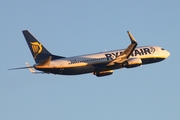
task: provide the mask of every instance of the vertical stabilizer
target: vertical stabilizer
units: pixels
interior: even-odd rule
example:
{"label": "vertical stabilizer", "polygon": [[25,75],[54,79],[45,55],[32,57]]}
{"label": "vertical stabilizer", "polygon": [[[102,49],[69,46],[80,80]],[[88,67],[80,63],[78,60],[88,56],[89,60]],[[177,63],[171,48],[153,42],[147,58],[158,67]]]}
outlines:
{"label": "vertical stabilizer", "polygon": [[24,36],[26,40],[30,50],[34,59],[36,63],[40,63],[42,62],[51,56],[52,56],[52,60],[60,58],[64,58],[65,57],[53,55],[39,42],[28,30],[24,30],[22,31]]}

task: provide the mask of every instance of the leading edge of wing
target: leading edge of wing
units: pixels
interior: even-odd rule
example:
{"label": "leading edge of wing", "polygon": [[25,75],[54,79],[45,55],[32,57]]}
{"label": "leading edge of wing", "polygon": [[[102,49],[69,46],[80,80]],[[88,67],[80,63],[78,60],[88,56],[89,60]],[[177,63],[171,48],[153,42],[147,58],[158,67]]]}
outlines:
{"label": "leading edge of wing", "polygon": [[129,37],[131,41],[131,44],[124,50],[122,54],[118,56],[118,57],[108,64],[109,65],[114,65],[114,63],[122,63],[127,60],[135,49],[138,44],[132,34],[128,31],[127,32]]}

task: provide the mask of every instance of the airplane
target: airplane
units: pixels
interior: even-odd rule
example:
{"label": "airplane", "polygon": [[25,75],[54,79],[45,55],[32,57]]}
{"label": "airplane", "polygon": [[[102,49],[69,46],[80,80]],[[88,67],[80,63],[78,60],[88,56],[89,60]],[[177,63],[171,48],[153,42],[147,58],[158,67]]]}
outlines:
{"label": "airplane", "polygon": [[[23,69],[29,68],[30,72],[35,73],[41,73],[65,75],[78,75],[82,74],[91,73],[96,76],[99,77],[107,76],[113,74],[113,70],[124,68],[134,68],[143,65],[159,62],[169,57],[170,53],[171,52],[169,52],[163,48],[158,46],[147,46],[137,47],[138,44],[132,34],[128,31],[127,32],[131,42],[129,46],[125,49],[123,49],[108,51],[91,54],[69,57],[60,56],[52,54],[27,30],[23,30],[22,32],[26,40],[33,57],[36,63],[32,66],[30,66],[27,62],[26,65],[28,67],[13,68],[8,70]],[[42,71],[40,72],[36,72],[35,69],[39,71]]]}

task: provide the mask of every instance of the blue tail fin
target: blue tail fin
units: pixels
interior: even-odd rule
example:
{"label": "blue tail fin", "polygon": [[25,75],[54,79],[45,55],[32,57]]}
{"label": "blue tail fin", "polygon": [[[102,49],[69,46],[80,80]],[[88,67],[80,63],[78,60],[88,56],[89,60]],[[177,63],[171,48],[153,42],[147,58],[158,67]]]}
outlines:
{"label": "blue tail fin", "polygon": [[47,58],[51,56],[52,58],[52,60],[63,58],[65,58],[61,56],[57,56],[52,54],[38,41],[28,30],[23,30],[25,31],[22,31],[25,38],[29,47],[33,57],[36,63],[40,63],[47,59]]}

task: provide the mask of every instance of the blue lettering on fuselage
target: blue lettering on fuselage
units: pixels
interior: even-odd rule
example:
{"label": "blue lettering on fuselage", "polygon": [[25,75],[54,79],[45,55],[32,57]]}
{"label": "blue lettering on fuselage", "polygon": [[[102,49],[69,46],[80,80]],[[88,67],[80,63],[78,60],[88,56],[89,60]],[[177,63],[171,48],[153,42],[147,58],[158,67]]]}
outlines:
{"label": "blue lettering on fuselage", "polygon": [[[152,52],[151,51],[152,47],[151,49],[149,48],[143,48],[141,49],[135,49],[131,55],[133,58],[133,56],[137,56],[140,55],[138,56],[150,54],[154,53]],[[115,53],[111,53],[105,54],[105,55],[107,59],[108,60],[112,60],[116,58],[124,52],[113,52]],[[155,53],[155,48],[154,51]]]}

